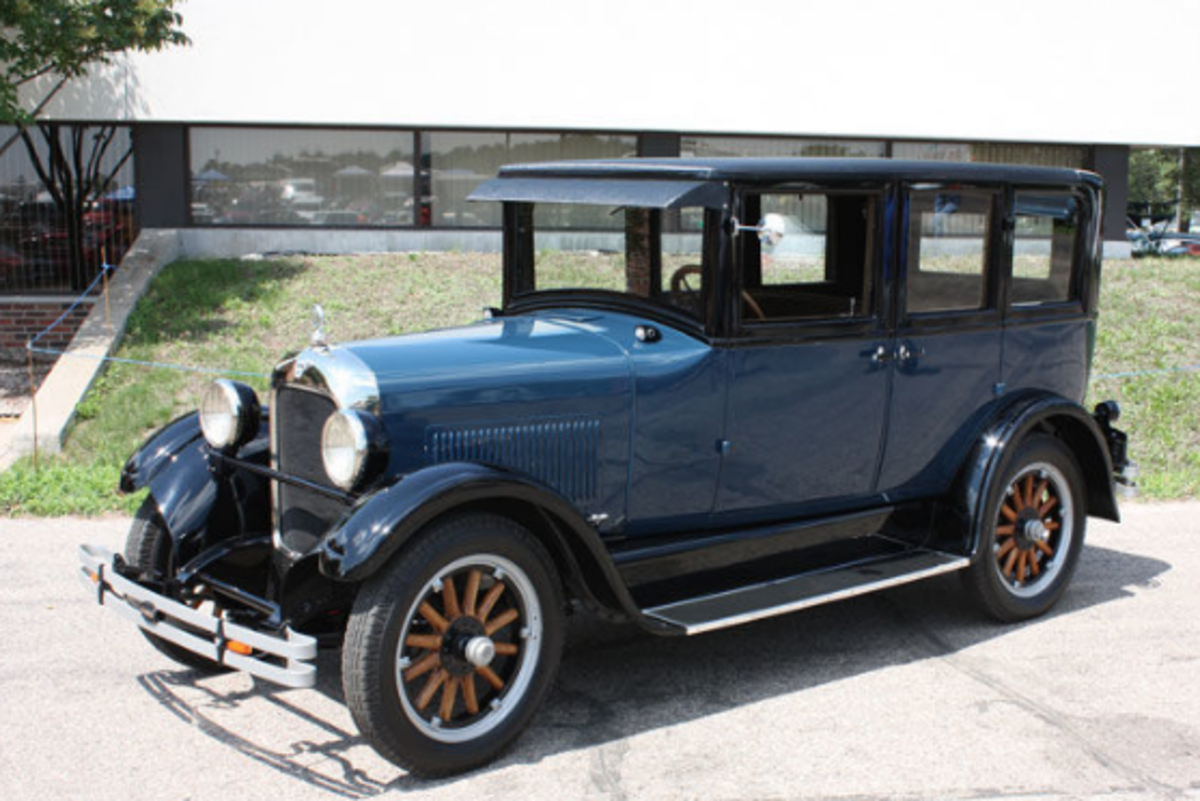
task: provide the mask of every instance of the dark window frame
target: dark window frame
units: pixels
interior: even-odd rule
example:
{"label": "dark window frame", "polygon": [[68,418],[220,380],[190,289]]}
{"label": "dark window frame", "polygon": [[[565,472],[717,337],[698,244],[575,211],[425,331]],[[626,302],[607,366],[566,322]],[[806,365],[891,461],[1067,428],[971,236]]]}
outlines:
{"label": "dark window frame", "polygon": [[[1040,321],[1049,318],[1072,318],[1084,315],[1085,275],[1084,265],[1086,226],[1084,221],[1090,216],[1091,202],[1089,195],[1079,189],[1059,186],[1044,187],[1028,185],[1015,185],[1008,188],[1006,195],[1006,230],[1011,232],[1007,246],[1007,262],[1004,266],[1001,305],[1006,322]],[[1068,298],[1064,300],[1048,301],[1040,303],[1016,305],[1012,302],[1011,289],[1015,253],[1016,196],[1020,193],[1030,193],[1070,197],[1075,199],[1079,208],[1072,248]]]}
{"label": "dark window frame", "polygon": [[[756,207],[747,201],[752,196],[798,193],[865,197],[874,201],[876,212],[870,262],[863,265],[864,275],[870,279],[870,312],[852,317],[826,317],[756,320],[744,316],[741,296],[751,262],[761,263],[761,252],[758,241],[750,231],[733,235],[731,245],[730,296],[732,343],[738,345],[754,344],[759,345],[841,338],[883,337],[887,324],[885,258],[889,188],[885,186],[867,187],[804,183],[739,187],[734,196],[739,220]],[[828,255],[829,240],[827,236],[826,247]]]}
{"label": "dark window frame", "polygon": [[[984,183],[970,184],[912,183],[905,182],[899,188],[900,211],[896,221],[896,241],[897,277],[895,293],[896,327],[899,335],[914,331],[952,327],[984,327],[1001,324],[1003,318],[1002,295],[1002,277],[1008,272],[1011,249],[1005,218],[1011,205],[1005,185]],[[914,192],[962,192],[987,193],[992,197],[985,240],[985,256],[983,268],[984,300],[979,308],[911,312],[907,305],[907,289],[912,265],[908,263],[909,246],[911,199]]]}

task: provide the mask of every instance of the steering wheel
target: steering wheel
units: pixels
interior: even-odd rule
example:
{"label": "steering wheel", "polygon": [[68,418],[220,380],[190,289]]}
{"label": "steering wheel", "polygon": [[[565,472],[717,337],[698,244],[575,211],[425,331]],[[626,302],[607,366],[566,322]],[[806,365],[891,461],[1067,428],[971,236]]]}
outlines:
{"label": "steering wheel", "polygon": [[677,305],[688,294],[694,294],[700,290],[693,288],[688,280],[691,276],[700,276],[702,272],[701,266],[692,264],[682,266],[675,270],[670,279],[670,292]]}
{"label": "steering wheel", "polygon": [[[691,276],[701,276],[702,270],[701,265],[684,265],[675,270],[670,279],[670,291],[674,304],[684,308],[689,308],[695,305],[695,296],[699,289],[693,289],[688,280]],[[765,320],[766,316],[758,303],[746,290],[741,290],[741,296],[747,307],[758,320]]]}

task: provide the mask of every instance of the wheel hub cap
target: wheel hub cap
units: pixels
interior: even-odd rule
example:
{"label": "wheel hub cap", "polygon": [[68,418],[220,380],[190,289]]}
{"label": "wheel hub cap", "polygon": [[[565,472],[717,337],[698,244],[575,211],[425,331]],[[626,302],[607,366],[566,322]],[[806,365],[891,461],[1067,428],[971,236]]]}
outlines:
{"label": "wheel hub cap", "polygon": [[1025,539],[1031,542],[1045,542],[1048,538],[1049,532],[1043,521],[1039,519],[1034,519],[1026,521],[1024,528],[1023,535]]}
{"label": "wheel hub cap", "polygon": [[464,654],[466,660],[476,667],[484,667],[490,664],[495,656],[495,645],[489,637],[483,636],[478,636],[470,639],[465,645]]}

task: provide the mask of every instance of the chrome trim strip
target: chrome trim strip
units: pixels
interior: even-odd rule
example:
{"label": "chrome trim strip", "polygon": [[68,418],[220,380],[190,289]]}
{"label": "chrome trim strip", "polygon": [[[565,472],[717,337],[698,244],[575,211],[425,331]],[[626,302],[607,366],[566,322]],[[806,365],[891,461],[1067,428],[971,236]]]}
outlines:
{"label": "chrome trim strip", "polygon": [[664,605],[643,610],[643,614],[683,628],[688,636],[743,624],[770,617],[788,613],[893,587],[941,574],[957,571],[970,566],[969,558],[944,554],[947,562],[924,569],[872,582],[868,582],[836,591],[746,613],[690,625],[676,620],[669,616],[670,610],[691,604],[744,593],[794,580],[799,577],[792,577]]}
{"label": "chrome trim strip", "polygon": [[[144,630],[208,659],[288,687],[305,688],[315,686],[317,669],[312,662],[317,656],[317,639],[285,628],[281,636],[255,630],[197,610],[152,591],[124,577],[113,568],[115,557],[109,550],[97,546],[81,545],[78,551],[81,564],[79,575],[89,590],[95,592],[97,602]],[[283,666],[255,656],[237,655],[223,646],[230,639],[247,644],[257,651],[285,661]],[[183,624],[197,632],[185,630],[178,624]]]}
{"label": "chrome trim strip", "polygon": [[322,392],[332,397],[339,409],[359,409],[378,416],[380,409],[380,391],[375,373],[353,352],[343,347],[307,349],[277,365],[272,378],[272,389],[284,383],[303,386]]}

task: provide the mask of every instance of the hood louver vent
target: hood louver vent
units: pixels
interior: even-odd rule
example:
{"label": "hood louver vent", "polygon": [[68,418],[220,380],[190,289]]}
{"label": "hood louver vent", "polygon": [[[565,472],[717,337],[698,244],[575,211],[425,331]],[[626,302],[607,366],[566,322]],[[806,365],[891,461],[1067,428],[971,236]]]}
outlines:
{"label": "hood louver vent", "polygon": [[502,467],[531,476],[578,503],[595,499],[599,489],[600,441],[600,422],[591,418],[571,418],[522,424],[490,425],[436,426],[427,429],[426,450],[432,464],[457,461],[482,463]]}

